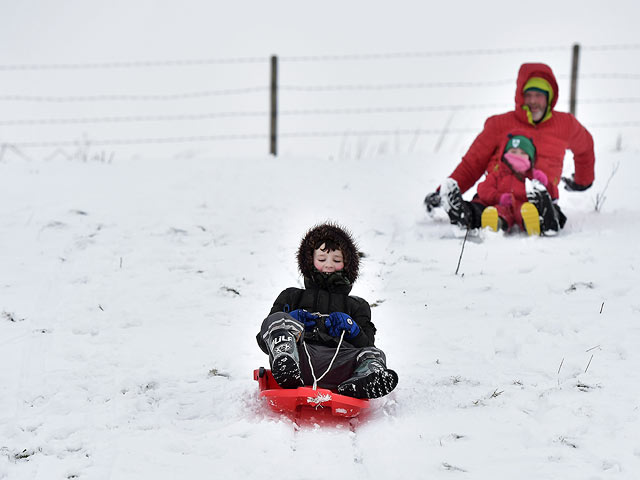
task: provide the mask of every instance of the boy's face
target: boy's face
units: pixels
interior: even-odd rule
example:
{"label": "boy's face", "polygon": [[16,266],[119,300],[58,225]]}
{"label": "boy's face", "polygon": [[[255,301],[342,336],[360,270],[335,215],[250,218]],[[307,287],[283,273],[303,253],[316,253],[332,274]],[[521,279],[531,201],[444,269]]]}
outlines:
{"label": "boy's face", "polygon": [[319,271],[325,273],[329,273],[342,270],[344,267],[344,261],[342,252],[339,249],[330,251],[327,250],[324,242],[318,249],[314,250],[313,259],[314,267]]}

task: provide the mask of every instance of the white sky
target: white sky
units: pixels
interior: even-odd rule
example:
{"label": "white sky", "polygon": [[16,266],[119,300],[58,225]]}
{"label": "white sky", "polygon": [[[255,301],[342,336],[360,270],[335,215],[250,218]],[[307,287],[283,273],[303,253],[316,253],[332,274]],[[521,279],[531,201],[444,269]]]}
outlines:
{"label": "white sky", "polygon": [[338,53],[423,50],[538,45],[638,43],[636,24],[640,8],[634,1],[555,1],[521,2],[506,1],[458,2],[331,0],[312,4],[290,0],[230,2],[198,0],[167,1],[93,0],[70,0],[63,2],[32,0],[17,2],[1,0],[0,16],[3,20],[0,32],[0,63],[126,59],[139,59],[244,56]]}

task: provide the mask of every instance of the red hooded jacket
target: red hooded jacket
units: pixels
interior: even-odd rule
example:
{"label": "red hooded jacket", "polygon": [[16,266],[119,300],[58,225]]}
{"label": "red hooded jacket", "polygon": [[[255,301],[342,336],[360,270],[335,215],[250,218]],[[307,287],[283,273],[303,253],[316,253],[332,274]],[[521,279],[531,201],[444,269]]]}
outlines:
{"label": "red hooded jacket", "polygon": [[[483,131],[478,135],[450,177],[457,181],[461,192],[465,192],[475,184],[485,172],[490,172],[499,166],[503,150],[508,139],[507,135],[516,129],[533,140],[537,153],[536,167],[544,172],[549,180],[548,190],[553,198],[558,198],[558,186],[562,173],[564,156],[567,149],[573,151],[575,167],[575,182],[582,185],[590,185],[594,179],[594,165],[595,161],[593,139],[590,133],[577,120],[572,114],[554,111],[558,96],[558,87],[556,79],[550,67],[540,63],[528,63],[521,66],[518,74],[515,101],[516,107],[514,111],[492,116],[486,120]],[[524,103],[523,87],[531,77],[540,77],[549,82],[554,92],[550,105],[551,109],[551,117],[536,124],[530,122],[523,107]]]}

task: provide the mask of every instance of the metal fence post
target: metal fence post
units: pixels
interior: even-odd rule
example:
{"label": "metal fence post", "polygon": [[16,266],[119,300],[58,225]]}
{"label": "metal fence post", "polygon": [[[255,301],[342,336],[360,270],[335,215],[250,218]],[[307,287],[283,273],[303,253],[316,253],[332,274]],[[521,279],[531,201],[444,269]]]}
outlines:
{"label": "metal fence post", "polygon": [[573,44],[572,57],[571,80],[570,105],[570,114],[576,115],[577,92],[577,88],[578,70],[579,64],[580,44]]}
{"label": "metal fence post", "polygon": [[270,111],[270,154],[277,156],[277,79],[278,67],[277,56],[271,56],[271,78]]}

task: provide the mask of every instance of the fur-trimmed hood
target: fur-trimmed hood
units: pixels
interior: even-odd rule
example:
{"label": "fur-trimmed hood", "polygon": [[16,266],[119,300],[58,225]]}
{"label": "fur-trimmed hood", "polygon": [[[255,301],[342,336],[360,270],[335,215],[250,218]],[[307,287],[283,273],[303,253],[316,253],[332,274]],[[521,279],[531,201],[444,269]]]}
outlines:
{"label": "fur-trimmed hood", "polygon": [[358,253],[357,246],[350,232],[337,224],[333,223],[324,223],[315,226],[308,230],[302,240],[297,253],[298,269],[306,279],[311,279],[315,277],[317,272],[313,263],[313,255],[315,250],[325,243],[330,250],[340,249],[342,252],[345,266],[341,272],[348,281],[353,284],[357,278],[359,273],[360,258]]}

